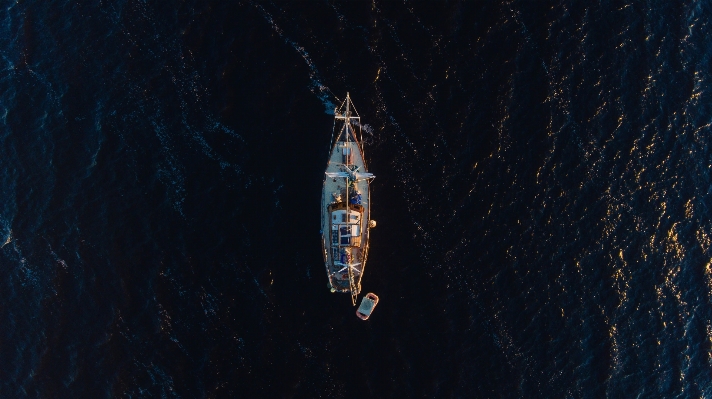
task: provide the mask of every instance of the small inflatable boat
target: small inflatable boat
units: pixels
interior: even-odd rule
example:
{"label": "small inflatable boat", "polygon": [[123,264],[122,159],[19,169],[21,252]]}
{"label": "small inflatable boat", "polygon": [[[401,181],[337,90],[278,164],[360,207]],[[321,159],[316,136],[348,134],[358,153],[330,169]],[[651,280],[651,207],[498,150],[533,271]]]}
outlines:
{"label": "small inflatable boat", "polygon": [[363,297],[360,305],[356,312],[357,317],[363,320],[367,320],[370,316],[373,310],[377,304],[379,300],[378,296],[372,293],[368,293],[367,295]]}

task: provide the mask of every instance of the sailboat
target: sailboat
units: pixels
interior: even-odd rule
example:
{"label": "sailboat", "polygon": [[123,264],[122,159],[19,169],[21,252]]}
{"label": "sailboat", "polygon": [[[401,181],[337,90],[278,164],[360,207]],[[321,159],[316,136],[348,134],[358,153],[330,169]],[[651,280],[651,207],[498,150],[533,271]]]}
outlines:
{"label": "sailboat", "polygon": [[332,136],[331,150],[324,177],[321,202],[321,230],[324,261],[328,278],[328,286],[332,292],[350,293],[354,307],[361,289],[361,283],[368,255],[370,229],[376,226],[376,222],[370,219],[370,201],[369,184],[376,177],[368,172],[363,153],[361,123],[360,118],[347,92],[345,100],[336,108]]}

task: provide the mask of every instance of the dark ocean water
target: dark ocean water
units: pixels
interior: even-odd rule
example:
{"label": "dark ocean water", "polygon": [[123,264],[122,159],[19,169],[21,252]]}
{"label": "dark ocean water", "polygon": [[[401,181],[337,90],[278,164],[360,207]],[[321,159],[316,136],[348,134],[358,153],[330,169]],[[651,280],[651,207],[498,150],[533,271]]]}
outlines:
{"label": "dark ocean water", "polygon": [[[83,1],[0,1],[0,398],[712,398],[712,227],[708,196],[712,190],[711,3],[704,1],[563,1],[377,2]],[[372,212],[377,222],[362,288],[382,299],[369,322],[358,321],[347,295],[330,294],[320,252],[319,198],[333,120],[332,107],[349,91],[366,127],[366,158],[374,174]]]}

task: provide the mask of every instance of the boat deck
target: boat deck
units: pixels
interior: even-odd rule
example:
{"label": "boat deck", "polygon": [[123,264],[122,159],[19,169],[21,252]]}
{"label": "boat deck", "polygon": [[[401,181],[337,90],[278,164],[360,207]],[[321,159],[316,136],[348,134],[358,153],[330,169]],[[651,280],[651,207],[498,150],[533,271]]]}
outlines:
{"label": "boat deck", "polygon": [[[360,229],[360,235],[347,244],[339,245],[338,237],[332,236],[331,211],[336,210],[345,210],[349,198],[346,194],[346,178],[332,178],[325,175],[322,194],[322,224],[321,228],[324,247],[324,257],[331,286],[337,291],[346,293],[350,290],[348,278],[348,270],[344,270],[344,266],[333,262],[340,262],[345,252],[350,254],[350,259],[347,263],[361,263],[352,267],[355,285],[360,292],[360,284],[368,252],[369,216],[369,181],[364,179],[353,183],[349,190],[349,197],[355,189],[361,196],[360,207],[349,204],[349,211],[360,211],[361,217],[356,221],[348,220],[349,226]],[[328,173],[338,173],[346,170],[344,148],[352,153],[350,161],[351,168],[358,167],[357,172],[366,172],[366,168],[359,145],[356,141],[344,141],[345,137],[340,137],[332,149],[326,171]]]}

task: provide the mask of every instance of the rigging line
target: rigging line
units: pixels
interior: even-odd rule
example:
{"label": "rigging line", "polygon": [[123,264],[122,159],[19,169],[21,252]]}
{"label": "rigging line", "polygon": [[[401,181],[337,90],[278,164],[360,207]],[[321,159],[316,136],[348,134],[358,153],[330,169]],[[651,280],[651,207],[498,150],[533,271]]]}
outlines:
{"label": "rigging line", "polygon": [[[354,105],[352,104],[351,103],[351,108],[353,108],[353,110],[360,119],[360,115],[357,111]],[[360,121],[359,122],[360,124]]]}
{"label": "rigging line", "polygon": [[[338,108],[340,111],[343,107],[344,109],[344,106],[346,99],[342,100],[339,100],[341,103],[339,107]],[[334,97],[336,97],[335,95]],[[332,94],[333,96],[333,93]],[[338,101],[338,98],[337,99]]]}
{"label": "rigging line", "polygon": [[[332,147],[334,134],[335,130],[336,120],[336,118],[334,118],[334,122],[332,128],[331,138],[330,141],[330,147]],[[327,166],[328,168],[328,164],[327,162]]]}
{"label": "rigging line", "polygon": [[330,90],[328,86],[323,86],[337,101],[338,102],[342,102],[342,100],[338,97]]}

